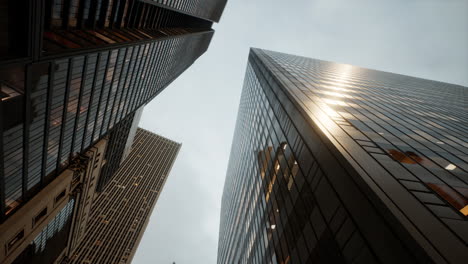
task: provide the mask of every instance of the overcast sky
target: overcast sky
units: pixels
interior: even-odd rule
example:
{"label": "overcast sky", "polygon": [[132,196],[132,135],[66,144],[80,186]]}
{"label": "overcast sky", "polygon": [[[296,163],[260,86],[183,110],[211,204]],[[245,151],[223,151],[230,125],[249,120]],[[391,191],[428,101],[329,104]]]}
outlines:
{"label": "overcast sky", "polygon": [[250,46],[354,65],[468,86],[468,0],[390,0],[386,1],[330,0],[229,0],[219,24],[214,26],[216,33],[207,52],[163,92],[145,107],[140,126],[161,135],[182,143],[182,148],[157,204],[133,262],[137,264],[155,263],[160,264],[199,264],[216,263],[220,207],[223,186],[246,65]]}

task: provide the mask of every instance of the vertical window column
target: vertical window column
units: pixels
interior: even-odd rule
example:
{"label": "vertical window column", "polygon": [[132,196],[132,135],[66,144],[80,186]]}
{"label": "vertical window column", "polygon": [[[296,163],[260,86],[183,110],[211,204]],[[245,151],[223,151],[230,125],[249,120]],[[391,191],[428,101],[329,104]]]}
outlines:
{"label": "vertical window column", "polygon": [[112,77],[110,93],[106,108],[103,125],[101,133],[101,135],[103,135],[108,132],[113,107],[115,103],[119,98],[118,97],[120,91],[118,90],[119,86],[119,82],[121,74],[124,58],[126,54],[126,48],[123,48],[119,50],[119,51],[117,59],[113,77]]}
{"label": "vertical window column", "polygon": [[62,134],[63,133],[61,145],[61,153],[60,162],[61,166],[65,166],[67,163],[71,153],[72,149],[72,140],[75,129],[75,122],[77,115],[79,96],[81,91],[81,87],[83,75],[84,59],[83,55],[72,59],[72,67],[70,81],[69,92],[67,100],[67,106],[65,120]]}
{"label": "vertical window column", "polygon": [[3,140],[4,181],[5,187],[5,197],[6,215],[13,209],[21,203],[22,194],[22,188],[23,180],[22,182],[23,166],[23,124],[19,124],[9,129],[4,131],[2,136]]}
{"label": "vertical window column", "polygon": [[148,52],[148,48],[149,44],[146,44],[141,46],[139,55],[138,56],[137,61],[137,65],[133,75],[133,80],[131,85],[134,86],[133,89],[133,96],[129,99],[131,99],[131,102],[129,108],[129,113],[136,109],[135,106],[135,101],[141,88],[138,84],[141,78],[142,67],[146,58],[144,58],[145,54],[149,53]]}
{"label": "vertical window column", "polygon": [[50,113],[49,120],[47,144],[47,150],[46,167],[45,176],[47,176],[56,169],[57,165],[62,126],[64,106],[66,87],[68,76],[69,59],[63,59],[55,62],[52,67],[55,68],[54,76],[52,84],[51,97]]}
{"label": "vertical window column", "polygon": [[86,125],[86,119],[90,103],[91,96],[93,83],[94,83],[96,67],[97,59],[97,54],[91,54],[86,58],[85,65],[83,80],[82,89],[82,93],[78,109],[77,120],[73,145],[72,153],[80,153],[82,149],[83,142]]}
{"label": "vertical window column", "polygon": [[126,104],[127,104],[128,97],[130,93],[129,83],[133,69],[133,62],[137,52],[138,52],[138,47],[130,47],[124,64],[127,69],[125,73],[121,76],[125,76],[124,80],[122,81],[123,83],[123,89],[122,87],[123,93],[122,98],[118,109],[117,116],[115,123],[118,123],[122,118]]}
{"label": "vertical window column", "polygon": [[119,111],[120,109],[121,111],[121,103],[127,91],[124,88],[124,84],[126,76],[128,73],[128,67],[129,69],[128,61],[130,57],[132,54],[133,47],[130,47],[126,49],[125,55],[122,59],[122,64],[123,64],[122,68],[121,73],[117,82],[118,82],[118,92],[116,98],[114,102],[114,106],[112,107],[111,118],[109,125],[109,129],[107,130],[111,130],[114,127],[115,123],[119,121],[118,117]]}
{"label": "vertical window column", "polygon": [[[4,221],[3,220],[5,213],[5,186],[4,171],[3,166],[4,168],[3,153],[3,137],[4,136],[0,137],[0,221]],[[0,131],[3,135],[3,123],[1,117],[0,120]],[[0,101],[0,116],[4,115],[3,114],[2,108],[3,108],[1,99]]]}
{"label": "vertical window column", "polygon": [[139,91],[136,100],[137,103],[135,109],[139,107],[142,103],[142,95],[147,91],[147,87],[146,84],[148,80],[150,77],[149,73],[152,68],[151,66],[152,64],[151,58],[152,59],[154,60],[154,55],[155,43],[150,43],[152,44],[148,44],[146,52],[144,55],[145,58],[144,65],[139,78],[139,85],[138,83]]}
{"label": "vertical window column", "polygon": [[144,102],[146,103],[150,97],[153,93],[153,89],[155,85],[155,81],[157,76],[157,71],[159,64],[159,58],[158,54],[160,54],[161,43],[160,42],[156,42],[155,44],[154,42],[155,47],[152,55],[153,57],[153,65],[151,66],[151,70],[148,77],[146,88],[145,87]]}
{"label": "vertical window column", "polygon": [[101,93],[101,98],[99,104],[99,109],[98,114],[96,120],[96,125],[94,131],[93,142],[99,138],[101,134],[101,129],[103,125],[104,117],[105,112],[108,101],[110,90],[110,88],[114,72],[115,66],[116,61],[119,50],[111,50],[109,58],[107,64],[107,68]]}
{"label": "vertical window column", "polygon": [[126,115],[131,112],[131,102],[133,97],[134,99],[136,89],[135,84],[136,75],[138,71],[138,66],[143,52],[144,46],[142,45],[138,45],[140,46],[136,47],[137,51],[134,52],[134,58],[132,59],[133,65],[132,63],[132,68],[130,69],[130,73],[127,80],[128,81],[127,85],[128,85],[129,92],[126,100],[124,114],[122,118],[125,118]]}
{"label": "vertical window column", "polygon": [[29,147],[27,181],[27,190],[30,190],[39,184],[42,177],[43,165],[44,141],[46,124],[47,101],[48,97],[49,77],[50,63],[41,63],[31,65],[31,79],[30,83],[31,87],[30,96],[30,112],[29,116],[31,117],[29,128]]}
{"label": "vertical window column", "polygon": [[87,127],[85,133],[85,138],[83,144],[83,149],[85,149],[92,144],[93,140],[93,133],[96,122],[96,116],[101,94],[103,79],[104,81],[104,75],[109,55],[109,52],[103,52],[99,54],[95,80],[94,79],[92,98],[91,103],[89,107],[87,120]]}
{"label": "vertical window column", "polygon": [[1,114],[0,118],[1,127],[0,134],[3,151],[1,153],[3,161],[1,168],[2,183],[1,183],[3,191],[2,196],[3,200],[0,202],[6,206],[3,209],[7,215],[23,201],[24,193],[24,161],[24,107],[24,103],[25,99],[24,95],[25,79],[25,66],[21,64],[3,68],[0,68],[0,98]]}

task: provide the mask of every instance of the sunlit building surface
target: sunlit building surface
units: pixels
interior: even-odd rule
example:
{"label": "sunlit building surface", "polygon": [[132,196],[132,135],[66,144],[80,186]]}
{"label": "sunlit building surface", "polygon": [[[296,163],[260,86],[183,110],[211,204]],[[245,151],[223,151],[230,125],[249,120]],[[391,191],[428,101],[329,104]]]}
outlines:
{"label": "sunlit building surface", "polygon": [[136,251],[157,200],[179,151],[182,145],[142,129],[138,129],[130,154],[116,173],[111,182],[106,186],[93,206],[86,229],[86,234],[78,248],[67,257],[67,263],[130,263]]}
{"label": "sunlit building surface", "polygon": [[434,263],[466,263],[468,259],[468,104],[468,88],[455,85],[274,52],[257,49],[251,49],[222,200],[218,255],[218,264],[239,263]]}

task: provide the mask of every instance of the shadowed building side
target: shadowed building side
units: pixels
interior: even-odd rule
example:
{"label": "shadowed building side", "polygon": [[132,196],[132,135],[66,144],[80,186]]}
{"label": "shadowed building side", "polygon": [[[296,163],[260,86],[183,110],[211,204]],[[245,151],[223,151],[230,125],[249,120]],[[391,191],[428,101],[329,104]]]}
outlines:
{"label": "shadowed building side", "polygon": [[0,0],[0,232],[0,244],[5,250],[0,252],[0,263],[52,263],[68,261],[64,256],[70,256],[83,237],[92,204],[106,198],[98,195],[112,179],[127,154],[143,107],[148,103],[189,67],[207,50],[214,33],[212,23],[218,20],[226,0],[196,1],[178,1],[175,5],[168,1],[118,0]]}
{"label": "shadowed building side", "polygon": [[222,200],[218,255],[218,264],[238,263],[465,263],[468,258],[466,247],[468,240],[468,154],[466,105],[468,88],[444,83],[264,50],[251,49]]}
{"label": "shadowed building side", "polygon": [[[117,127],[122,126],[142,107],[149,102],[198,59],[207,49],[214,33],[211,20],[180,11],[179,5],[169,8],[165,5],[157,5],[151,1],[129,0],[75,0],[71,1],[51,0],[27,0],[25,5],[20,7],[14,0],[1,0],[0,13],[9,13],[1,18],[0,37],[0,151],[0,222],[4,221],[68,167],[71,160],[91,147],[100,140],[107,136],[114,141]],[[99,185],[99,189],[103,188],[120,162],[117,157],[114,164],[109,164]],[[211,1],[207,5],[196,2],[197,10],[206,9],[209,14],[213,13],[212,7],[223,1]]]}

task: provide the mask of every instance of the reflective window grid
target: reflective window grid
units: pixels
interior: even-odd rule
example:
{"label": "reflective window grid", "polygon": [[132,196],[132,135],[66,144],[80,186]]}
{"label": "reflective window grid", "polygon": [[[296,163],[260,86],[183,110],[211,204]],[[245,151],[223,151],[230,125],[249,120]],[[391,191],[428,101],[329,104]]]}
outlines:
{"label": "reflective window grid", "polygon": [[[68,1],[53,0],[49,1],[27,1],[34,11],[32,18],[25,18],[29,35],[21,34],[14,38],[0,40],[8,41],[0,46],[7,48],[0,53],[17,55],[13,60],[0,56],[0,132],[0,221],[9,216],[66,167],[71,158],[84,151],[115,128],[117,124],[133,114],[136,110],[150,101],[206,51],[213,35],[212,21],[197,15],[189,15],[178,6],[171,8],[165,3],[159,4],[148,1],[115,0],[105,1],[74,0]],[[10,53],[11,41],[19,42],[27,44],[20,53]],[[12,4],[5,11],[18,12],[19,17],[30,14]],[[207,7],[213,13],[214,2]]]}
{"label": "reflective window grid", "polygon": [[159,5],[168,7],[180,10],[185,13],[206,19],[211,21],[218,22],[221,16],[225,6],[228,0],[207,0],[203,1],[203,5],[200,5],[198,0],[170,0],[172,1],[164,0],[149,0]]}
{"label": "reflective window grid", "polygon": [[463,263],[467,260],[468,222],[468,145],[467,88],[455,85],[274,52],[251,49],[223,195],[219,238],[218,263],[430,263]]}

